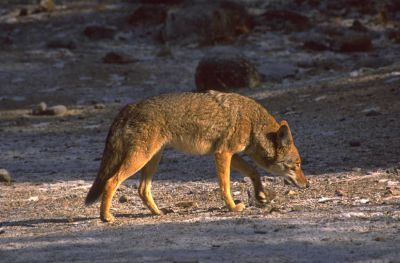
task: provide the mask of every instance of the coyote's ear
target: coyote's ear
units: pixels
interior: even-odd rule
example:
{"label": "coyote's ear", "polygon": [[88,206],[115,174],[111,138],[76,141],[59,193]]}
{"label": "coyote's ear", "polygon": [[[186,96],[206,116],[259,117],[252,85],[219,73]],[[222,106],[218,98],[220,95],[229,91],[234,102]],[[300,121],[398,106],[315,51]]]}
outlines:
{"label": "coyote's ear", "polygon": [[287,147],[293,143],[293,139],[287,121],[283,120],[280,124],[280,127],[277,133],[277,141],[279,146],[283,147]]}

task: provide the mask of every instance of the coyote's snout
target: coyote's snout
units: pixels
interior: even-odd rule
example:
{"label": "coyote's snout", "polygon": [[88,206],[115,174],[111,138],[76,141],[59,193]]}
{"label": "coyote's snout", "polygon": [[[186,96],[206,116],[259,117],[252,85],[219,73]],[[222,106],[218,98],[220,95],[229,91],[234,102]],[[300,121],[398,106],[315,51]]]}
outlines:
{"label": "coyote's snout", "polygon": [[301,160],[297,149],[295,145],[287,122],[277,123],[264,107],[249,98],[232,93],[224,93],[212,91],[205,93],[192,93],[170,94],[150,98],[136,104],[130,104],[123,108],[114,121],[110,129],[107,139],[99,172],[86,198],[86,204],[92,204],[102,195],[100,214],[102,220],[108,222],[114,219],[110,212],[111,201],[118,186],[126,179],[137,172],[141,171],[139,194],[145,205],[155,214],[161,213],[154,201],[151,192],[151,182],[161,157],[164,147],[171,146],[181,151],[193,154],[213,154],[216,162],[216,170],[223,197],[230,211],[242,211],[244,207],[243,203],[235,204],[230,191],[230,170],[231,166],[252,180],[256,197],[259,202],[266,203],[272,198],[263,188],[259,174],[254,167],[240,157],[238,153],[243,152],[247,154],[259,165],[272,174],[284,177],[287,182],[302,188],[307,187],[308,183],[301,168]]}

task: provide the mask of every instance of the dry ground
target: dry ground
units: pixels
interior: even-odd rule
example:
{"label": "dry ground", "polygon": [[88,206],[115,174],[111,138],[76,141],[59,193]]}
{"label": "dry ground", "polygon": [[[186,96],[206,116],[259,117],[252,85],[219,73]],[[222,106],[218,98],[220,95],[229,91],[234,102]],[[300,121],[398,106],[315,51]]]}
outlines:
{"label": "dry ground", "polygon": [[[193,75],[198,59],[211,48],[173,47],[173,57],[163,58],[155,56],[160,46],[150,43],[130,43],[114,41],[89,42],[81,36],[82,27],[90,21],[90,14],[82,13],[73,27],[45,17],[19,22],[14,46],[1,52],[0,167],[11,171],[13,183],[0,185],[0,262],[400,262],[400,162],[400,67],[397,53],[390,47],[371,55],[388,59],[388,65],[358,70],[354,56],[332,55],[331,60],[344,62],[344,71],[306,74],[282,83],[267,83],[256,89],[239,91],[256,99],[270,110],[277,119],[287,119],[293,131],[311,187],[303,191],[284,185],[282,180],[265,175],[264,185],[277,193],[276,199],[265,208],[255,205],[250,182],[234,172],[232,182],[235,198],[244,202],[248,208],[241,214],[228,212],[221,199],[215,176],[212,157],[183,155],[171,149],[166,150],[155,178],[153,194],[158,205],[169,213],[162,216],[151,216],[137,195],[137,181],[135,177],[122,186],[114,199],[113,210],[117,218],[114,224],[103,224],[98,217],[98,204],[85,208],[83,201],[98,168],[105,137],[112,119],[125,102],[138,100],[147,96],[167,92],[193,89]],[[71,35],[83,43],[76,50],[49,50],[44,47],[47,40],[43,28],[52,33]],[[100,58],[110,49],[122,49],[135,55],[140,61],[132,65],[104,65]],[[60,103],[67,105],[69,112],[63,117],[29,115],[30,109],[41,100],[53,105]],[[277,44],[271,39],[276,61],[302,58],[315,55],[297,53],[292,57],[276,49]],[[242,49],[255,58],[266,51],[255,49],[251,42],[228,48]],[[95,109],[94,102],[104,104],[105,108]],[[255,35],[254,39],[265,40],[263,35]],[[127,202],[119,202],[121,196],[127,197]],[[29,32],[34,40],[25,39]],[[108,16],[116,17],[112,11]]]}

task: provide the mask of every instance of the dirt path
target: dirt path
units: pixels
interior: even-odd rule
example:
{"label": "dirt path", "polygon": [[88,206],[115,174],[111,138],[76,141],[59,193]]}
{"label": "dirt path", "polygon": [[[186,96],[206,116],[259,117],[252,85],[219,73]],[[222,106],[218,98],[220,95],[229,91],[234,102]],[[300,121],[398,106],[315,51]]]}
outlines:
{"label": "dirt path", "polygon": [[[268,207],[259,207],[255,204],[250,181],[233,172],[232,185],[235,199],[243,201],[248,208],[241,214],[229,213],[221,200],[212,158],[187,156],[167,148],[155,178],[153,194],[158,205],[168,211],[166,215],[155,217],[143,206],[137,194],[138,179],[128,180],[117,193],[112,208],[118,220],[112,224],[101,223],[98,217],[98,204],[85,208],[83,201],[98,168],[105,137],[112,119],[124,103],[160,93],[193,90],[195,67],[201,56],[219,47],[172,47],[173,57],[157,57],[160,46],[152,42],[127,42],[114,40],[95,42],[86,40],[81,34],[85,25],[102,18],[115,19],[121,14],[114,10],[102,13],[99,18],[84,9],[72,27],[65,24],[66,14],[71,11],[68,6],[51,17],[37,15],[11,22],[3,22],[12,17],[9,12],[0,12],[2,26],[11,25],[14,44],[1,52],[0,79],[5,85],[0,85],[0,167],[9,170],[13,180],[12,184],[0,183],[0,262],[399,262],[400,256],[400,121],[400,75],[399,54],[396,48],[383,42],[376,43],[380,48],[368,54],[308,53],[301,49],[295,41],[287,43],[288,47],[277,50],[279,44],[294,36],[277,33],[253,33],[252,41],[221,47],[230,50],[241,50],[256,62],[262,62],[267,51],[276,63],[298,63],[305,60],[320,61],[325,59],[343,66],[340,70],[325,71],[319,66],[281,82],[266,82],[256,89],[239,91],[264,104],[276,118],[288,120],[303,160],[303,167],[311,183],[310,189],[300,190],[284,185],[281,179],[264,176],[263,184],[277,193],[276,199]],[[44,26],[51,32],[72,37],[80,44],[76,50],[48,50],[45,46],[47,39],[42,31]],[[105,53],[114,48],[136,56],[138,63],[127,65],[110,65],[100,62]],[[31,109],[42,100],[51,105],[62,103],[69,107],[65,116],[31,116]],[[388,61],[375,67],[357,67],[366,58]],[[28,33],[35,37],[30,40],[25,37]],[[92,3],[85,6],[93,11]]]}

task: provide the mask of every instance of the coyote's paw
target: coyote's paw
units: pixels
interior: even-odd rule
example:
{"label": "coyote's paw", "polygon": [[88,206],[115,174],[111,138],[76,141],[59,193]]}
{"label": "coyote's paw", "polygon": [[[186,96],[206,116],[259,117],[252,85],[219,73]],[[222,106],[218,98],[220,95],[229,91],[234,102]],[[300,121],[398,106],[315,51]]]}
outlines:
{"label": "coyote's paw", "polygon": [[270,202],[275,198],[276,194],[271,190],[266,190],[268,191],[259,191],[255,196],[257,201],[261,204],[266,204]]}
{"label": "coyote's paw", "polygon": [[241,212],[245,209],[245,205],[243,203],[239,203],[237,204],[232,208],[229,209],[233,212]]}
{"label": "coyote's paw", "polygon": [[101,215],[100,217],[103,222],[105,222],[110,223],[115,221],[115,218],[112,214],[108,213],[110,214]]}

